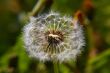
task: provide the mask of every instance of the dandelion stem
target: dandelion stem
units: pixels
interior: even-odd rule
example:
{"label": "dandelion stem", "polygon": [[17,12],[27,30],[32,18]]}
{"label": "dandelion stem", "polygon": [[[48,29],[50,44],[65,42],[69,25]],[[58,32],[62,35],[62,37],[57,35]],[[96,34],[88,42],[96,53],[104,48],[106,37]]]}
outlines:
{"label": "dandelion stem", "polygon": [[54,73],[59,73],[59,68],[58,70],[59,66],[58,68],[58,62],[53,62],[54,69]]}
{"label": "dandelion stem", "polygon": [[28,14],[31,16],[34,16],[38,14],[40,11],[40,9],[41,11],[46,2],[46,0],[39,0],[36,4],[32,11]]}

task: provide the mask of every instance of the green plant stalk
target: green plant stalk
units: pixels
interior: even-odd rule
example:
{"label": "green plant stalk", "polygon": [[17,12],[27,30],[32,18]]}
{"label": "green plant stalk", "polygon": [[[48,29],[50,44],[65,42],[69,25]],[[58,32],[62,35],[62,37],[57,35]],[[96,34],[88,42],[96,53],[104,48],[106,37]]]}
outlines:
{"label": "green plant stalk", "polygon": [[33,9],[29,14],[30,16],[34,16],[38,14],[43,8],[45,6],[46,0],[39,0],[36,4]]}
{"label": "green plant stalk", "polygon": [[[93,43],[93,36],[92,38],[93,34],[93,30],[91,26],[89,25],[87,29],[88,36],[89,42],[88,41],[89,47],[87,48],[89,48],[88,52],[92,51],[90,50],[94,48],[94,43],[93,45],[94,41]],[[90,63],[91,59],[88,55],[88,58],[86,66],[85,73],[91,73],[92,71],[92,67]]]}
{"label": "green plant stalk", "polygon": [[58,62],[53,62],[54,73],[59,73],[59,67]]}

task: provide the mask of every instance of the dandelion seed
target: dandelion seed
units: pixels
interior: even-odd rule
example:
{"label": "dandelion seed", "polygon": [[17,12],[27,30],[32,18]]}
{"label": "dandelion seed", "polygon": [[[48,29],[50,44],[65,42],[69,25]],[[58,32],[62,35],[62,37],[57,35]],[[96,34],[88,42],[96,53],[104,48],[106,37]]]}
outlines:
{"label": "dandelion seed", "polygon": [[78,20],[74,19],[75,20],[71,20],[73,19],[66,16],[62,16],[58,13],[50,12],[50,13],[43,16],[38,16],[37,18],[33,17],[30,18],[30,21],[28,25],[24,26],[24,41],[26,48],[26,49],[31,57],[33,57],[39,59],[41,61],[53,61],[55,60],[61,62],[68,61],[76,58],[78,54],[80,54],[81,51],[83,46],[85,45],[84,37],[83,32],[82,25],[79,24]]}

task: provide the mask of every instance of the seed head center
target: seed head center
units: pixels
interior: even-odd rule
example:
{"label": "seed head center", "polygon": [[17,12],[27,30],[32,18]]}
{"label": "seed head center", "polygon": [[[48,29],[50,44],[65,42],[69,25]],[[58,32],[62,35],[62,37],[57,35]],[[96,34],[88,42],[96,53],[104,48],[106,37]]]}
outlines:
{"label": "seed head center", "polygon": [[50,45],[56,45],[63,41],[63,36],[62,32],[58,31],[53,31],[55,30],[51,31],[47,31],[46,33],[46,37],[47,41]]}

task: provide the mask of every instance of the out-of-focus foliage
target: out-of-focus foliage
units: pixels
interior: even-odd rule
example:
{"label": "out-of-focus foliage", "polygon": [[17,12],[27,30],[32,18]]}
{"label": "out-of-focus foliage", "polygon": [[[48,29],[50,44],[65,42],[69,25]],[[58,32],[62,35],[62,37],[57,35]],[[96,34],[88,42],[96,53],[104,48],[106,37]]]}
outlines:
{"label": "out-of-focus foliage", "polygon": [[98,57],[97,57],[90,61],[92,62],[90,63],[93,67],[93,70],[91,70],[95,73],[95,72],[100,73],[109,73],[110,72],[109,67],[110,69],[109,61],[110,63],[110,49],[109,49],[104,52],[98,55]]}
{"label": "out-of-focus foliage", "polygon": [[[23,44],[22,33],[22,29],[27,18],[26,16],[32,9],[38,0],[0,0],[0,73],[52,73],[53,71],[53,63],[49,62],[44,63],[37,61],[39,60],[29,58],[24,48]],[[67,63],[59,64],[59,69],[60,73],[110,73],[110,64],[109,66],[110,58],[110,4],[110,0],[92,0],[95,10],[94,8],[94,13],[93,20],[90,20],[90,22],[87,27],[89,31],[85,33],[90,35],[89,41],[93,41],[89,43],[85,43],[88,45],[84,51],[80,59],[80,56],[78,60],[79,61],[74,62],[74,61]],[[88,1],[86,0],[54,0],[51,8],[55,11],[60,12],[63,14],[65,14],[73,16],[74,12],[82,8],[82,5],[83,1]]]}

